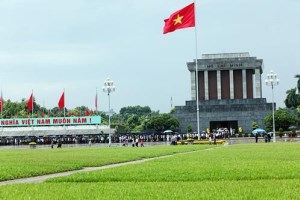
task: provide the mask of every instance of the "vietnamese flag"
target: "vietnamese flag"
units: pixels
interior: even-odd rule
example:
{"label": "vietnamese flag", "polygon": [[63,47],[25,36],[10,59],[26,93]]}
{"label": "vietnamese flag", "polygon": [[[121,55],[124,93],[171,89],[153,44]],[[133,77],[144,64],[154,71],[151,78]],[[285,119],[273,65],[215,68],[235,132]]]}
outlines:
{"label": "vietnamese flag", "polygon": [[180,29],[191,27],[195,27],[195,18],[194,3],[191,3],[191,4],[171,14],[169,18],[164,20],[165,24],[163,31],[163,35],[164,34],[175,31],[175,30]]}
{"label": "vietnamese flag", "polygon": [[31,95],[29,99],[27,104],[28,110],[28,111],[32,111],[33,109],[33,93],[31,93]]}
{"label": "vietnamese flag", "polygon": [[65,105],[65,103],[64,92],[63,92],[60,98],[58,103],[58,107],[59,109],[63,109]]}

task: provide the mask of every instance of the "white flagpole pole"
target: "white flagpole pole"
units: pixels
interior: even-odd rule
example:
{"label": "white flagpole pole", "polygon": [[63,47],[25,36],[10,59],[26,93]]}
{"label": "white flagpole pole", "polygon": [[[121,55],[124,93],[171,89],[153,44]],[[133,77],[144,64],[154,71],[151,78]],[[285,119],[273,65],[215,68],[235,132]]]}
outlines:
{"label": "white flagpole pole", "polygon": [[45,101],[43,99],[43,105],[42,118],[44,118],[45,112]]}
{"label": "white flagpole pole", "polygon": [[200,137],[200,133],[199,110],[199,99],[198,92],[199,88],[198,87],[198,47],[197,42],[198,44],[197,39],[197,22],[196,18],[197,20],[196,13],[197,15],[196,10],[196,0],[194,0],[194,9],[195,25],[195,50],[196,58],[195,63],[196,79],[196,98],[197,114],[197,128],[198,140],[202,139]]}
{"label": "white flagpole pole", "polygon": [[98,112],[98,99],[97,86],[96,89],[96,99],[95,100],[96,112]]}

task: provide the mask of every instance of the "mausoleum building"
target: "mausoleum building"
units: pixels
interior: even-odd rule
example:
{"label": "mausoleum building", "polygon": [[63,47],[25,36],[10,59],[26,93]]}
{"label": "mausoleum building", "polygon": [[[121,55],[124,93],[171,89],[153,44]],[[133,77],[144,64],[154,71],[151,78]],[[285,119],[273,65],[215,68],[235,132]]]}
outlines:
{"label": "mausoleum building", "polygon": [[181,125],[180,129],[183,133],[189,125],[192,126],[193,131],[197,131],[197,110],[196,97],[198,84],[199,113],[200,131],[204,131],[208,128],[212,129],[224,128],[236,130],[240,127],[247,133],[252,132],[252,122],[256,122],[261,127],[263,127],[263,118],[272,112],[272,103],[267,103],[265,98],[262,97],[262,82],[261,75],[263,72],[263,60],[255,57],[251,57],[249,53],[225,53],[221,54],[203,54],[201,59],[197,59],[197,70],[196,67],[196,60],[187,63],[187,67],[190,72],[191,80],[191,100],[187,101],[185,106],[176,106],[174,116],[177,117]]}

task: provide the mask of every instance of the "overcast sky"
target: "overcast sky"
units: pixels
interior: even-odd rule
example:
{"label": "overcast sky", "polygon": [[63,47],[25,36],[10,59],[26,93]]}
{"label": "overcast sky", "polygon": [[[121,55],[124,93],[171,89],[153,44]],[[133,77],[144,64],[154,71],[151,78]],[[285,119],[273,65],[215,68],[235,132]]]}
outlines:
{"label": "overcast sky", "polygon": [[[98,87],[99,110],[108,111],[108,97],[102,90],[103,83],[109,76],[114,82],[117,90],[111,94],[111,107],[117,112],[123,107],[136,105],[149,106],[153,110],[163,112],[169,112],[171,108],[170,98],[172,97],[173,105],[185,105],[185,101],[191,99],[190,82],[190,75],[185,62],[191,62],[195,57],[195,36],[194,28],[182,29],[166,35],[162,34],[164,24],[163,20],[172,13],[184,7],[192,2],[187,0],[142,0],[112,0],[108,1],[96,0],[0,0],[0,85],[2,89],[4,98],[19,102],[23,98],[29,98],[32,89],[37,102],[49,108],[57,106],[58,101],[65,88],[66,108],[72,108],[83,105],[93,108],[96,89]],[[248,52],[253,56],[264,60],[264,72],[262,76],[263,82],[271,69],[278,74],[280,85],[274,88],[276,106],[285,107],[283,102],[286,96],[286,91],[296,86],[297,80],[293,76],[300,73],[300,0],[204,0],[196,1],[197,17],[198,58],[205,53],[223,53]],[[263,85],[263,97],[267,98],[268,102],[272,101],[271,88]]]}

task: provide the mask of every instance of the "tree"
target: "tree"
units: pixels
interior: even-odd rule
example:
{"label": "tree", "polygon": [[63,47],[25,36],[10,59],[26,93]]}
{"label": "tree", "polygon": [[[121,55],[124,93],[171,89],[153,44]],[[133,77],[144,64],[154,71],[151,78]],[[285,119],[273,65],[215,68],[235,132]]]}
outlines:
{"label": "tree", "polygon": [[[285,131],[287,131],[289,127],[289,126],[294,125],[296,124],[298,120],[297,116],[289,112],[287,109],[280,108],[274,112],[275,126],[275,130],[279,130],[279,128],[281,128]],[[273,124],[273,118],[272,113],[270,114],[264,118],[264,123],[267,129],[268,130],[272,130]]]}
{"label": "tree", "polygon": [[298,79],[297,84],[297,86],[296,87],[286,91],[287,96],[284,102],[285,102],[286,107],[289,108],[298,108],[296,107],[300,105],[300,74],[296,74],[298,75],[293,76]]}
{"label": "tree", "polygon": [[122,115],[129,116],[133,114],[139,116],[137,117],[142,117],[140,116],[151,114],[152,111],[151,110],[149,106],[146,106],[142,107],[138,105],[139,106],[132,106],[124,107],[120,109],[120,114]]}
{"label": "tree", "polygon": [[173,114],[177,111],[176,110],[174,107],[173,110],[172,108],[169,114]]}
{"label": "tree", "polygon": [[252,129],[254,130],[260,127],[259,126],[257,123],[258,122],[252,122]]}
{"label": "tree", "polygon": [[299,105],[296,110],[297,110],[298,115],[300,118],[300,105]]}
{"label": "tree", "polygon": [[190,125],[189,124],[186,128],[187,133],[193,132],[192,131],[192,126]]}
{"label": "tree", "polygon": [[284,102],[285,102],[285,104],[287,108],[291,108],[291,107],[295,108],[299,105],[300,101],[300,99],[299,95],[296,94],[296,88],[293,88],[291,89],[286,92],[287,96]]}
{"label": "tree", "polygon": [[127,127],[129,128],[129,132],[133,131],[136,127],[141,125],[141,124],[139,120],[138,116],[133,114],[134,115],[131,115],[128,119],[126,123],[127,123]]}
{"label": "tree", "polygon": [[173,130],[177,129],[179,126],[179,121],[175,118],[169,114],[164,113],[157,116],[151,118],[148,125],[150,129],[157,132],[161,132],[168,129]]}

